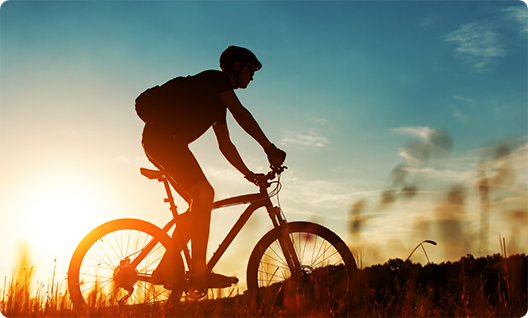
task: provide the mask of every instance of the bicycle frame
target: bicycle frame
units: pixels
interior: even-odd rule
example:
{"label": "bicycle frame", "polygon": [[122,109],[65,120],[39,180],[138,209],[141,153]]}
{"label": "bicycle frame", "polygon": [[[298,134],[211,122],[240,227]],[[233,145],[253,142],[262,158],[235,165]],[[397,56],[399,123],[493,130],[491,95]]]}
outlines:
{"label": "bicycle frame", "polygon": [[[301,267],[291,240],[289,234],[287,222],[281,213],[280,208],[274,207],[271,201],[267,189],[270,185],[266,179],[265,182],[259,182],[260,193],[237,196],[220,200],[213,203],[213,210],[225,207],[244,204],[249,204],[223,240],[207,264],[208,268],[212,270],[224,254],[227,249],[245,225],[254,212],[261,207],[265,207],[272,222],[275,228],[281,228],[282,238],[279,243],[293,275],[300,275]],[[149,179],[157,179],[164,184],[167,195],[165,202],[169,203],[174,218],[166,224],[160,231],[166,233],[176,224],[173,236],[178,234],[178,238],[185,242],[182,231],[177,225],[179,219],[186,216],[187,211],[182,214],[178,214],[168,179],[163,174],[163,172],[142,169],[141,173]],[[155,236],[134,260],[129,264],[135,268],[148,253],[149,253],[159,241]],[[183,250],[187,265],[190,267],[191,261],[191,257],[188,247],[184,243]],[[139,280],[149,281],[149,277],[138,275]]]}

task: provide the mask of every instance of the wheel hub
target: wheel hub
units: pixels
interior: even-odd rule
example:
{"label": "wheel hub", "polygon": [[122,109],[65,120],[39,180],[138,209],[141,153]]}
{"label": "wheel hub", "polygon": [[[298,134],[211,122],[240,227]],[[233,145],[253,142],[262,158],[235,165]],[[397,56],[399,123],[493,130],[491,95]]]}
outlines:
{"label": "wheel hub", "polygon": [[309,275],[313,272],[314,268],[308,265],[301,265],[301,269],[302,273],[304,273],[305,275]]}
{"label": "wheel hub", "polygon": [[121,260],[119,265],[114,269],[113,276],[115,282],[117,286],[122,288],[131,293],[133,292],[135,283],[137,282],[137,277],[138,271],[130,266],[130,259],[126,258]]}

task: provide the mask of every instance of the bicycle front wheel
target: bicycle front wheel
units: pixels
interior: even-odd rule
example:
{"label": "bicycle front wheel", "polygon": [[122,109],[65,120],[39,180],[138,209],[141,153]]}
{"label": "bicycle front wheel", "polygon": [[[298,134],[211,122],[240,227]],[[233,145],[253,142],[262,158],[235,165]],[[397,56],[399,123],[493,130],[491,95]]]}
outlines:
{"label": "bicycle front wheel", "polygon": [[318,224],[307,222],[290,222],[288,226],[291,240],[300,264],[301,273],[293,275],[280,245],[281,234],[280,229],[274,229],[269,232],[258,242],[251,255],[248,263],[247,276],[248,291],[251,295],[260,297],[260,301],[264,303],[271,298],[276,301],[281,298],[298,295],[300,292],[306,300],[315,300],[312,304],[319,303],[334,304],[348,300],[352,289],[352,278],[356,270],[356,265],[352,254],[344,242],[332,231]]}
{"label": "bicycle front wheel", "polygon": [[[120,310],[128,306],[140,307],[145,304],[151,305],[156,303],[162,305],[170,301],[179,301],[182,291],[165,289],[164,286],[151,284],[146,281],[157,267],[165,253],[172,250],[172,242],[170,237],[158,227],[145,221],[134,219],[118,219],[103,224],[92,231],[83,239],[73,254],[68,271],[68,284],[70,296],[75,307],[81,314],[97,313],[104,308],[115,307]],[[176,275],[180,278],[184,277],[183,262],[180,254],[174,256]],[[157,242],[133,269],[131,264],[154,238]]]}

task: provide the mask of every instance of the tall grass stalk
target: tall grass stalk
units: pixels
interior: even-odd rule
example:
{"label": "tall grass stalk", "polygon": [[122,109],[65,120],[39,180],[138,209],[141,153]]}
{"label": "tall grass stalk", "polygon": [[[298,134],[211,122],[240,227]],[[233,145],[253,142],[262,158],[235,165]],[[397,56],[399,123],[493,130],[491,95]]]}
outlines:
{"label": "tall grass stalk", "polygon": [[[358,270],[354,279],[354,291],[352,299],[328,299],[323,295],[313,296],[293,292],[294,287],[285,286],[271,290],[256,304],[247,293],[240,294],[239,288],[221,291],[215,290],[210,297],[198,301],[186,300],[173,307],[149,306],[141,306],[125,311],[120,306],[106,307],[116,302],[103,293],[100,287],[87,301],[95,308],[90,314],[101,317],[127,317],[131,316],[150,317],[299,317],[451,317],[519,317],[526,314],[526,268],[527,256],[511,256],[506,259],[499,255],[490,257],[477,259],[466,257],[455,263],[445,263],[452,269],[459,268],[451,272],[446,284],[459,284],[457,288],[446,292],[444,287],[423,279],[424,273],[430,273],[435,280],[435,269],[440,269],[441,265],[429,264],[424,267],[401,260]],[[35,292],[30,293],[31,280],[34,268],[28,267],[21,267],[14,270],[12,280],[4,279],[0,309],[6,317],[80,317],[74,309],[69,297],[66,280],[57,283],[55,268],[48,283],[37,282]],[[474,275],[471,271],[480,260],[486,261],[486,268],[496,270],[492,276],[480,270]]]}

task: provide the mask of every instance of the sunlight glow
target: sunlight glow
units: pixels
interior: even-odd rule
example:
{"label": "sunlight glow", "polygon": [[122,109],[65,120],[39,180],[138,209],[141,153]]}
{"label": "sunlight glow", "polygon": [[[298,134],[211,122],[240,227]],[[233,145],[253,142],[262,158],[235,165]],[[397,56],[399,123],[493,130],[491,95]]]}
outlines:
{"label": "sunlight glow", "polygon": [[26,222],[27,226],[25,229],[27,239],[32,248],[41,252],[47,251],[55,253],[68,252],[72,251],[84,236],[93,228],[97,225],[97,204],[93,200],[92,194],[81,190],[83,188],[59,182],[41,190],[30,202],[26,210],[27,215]]}

